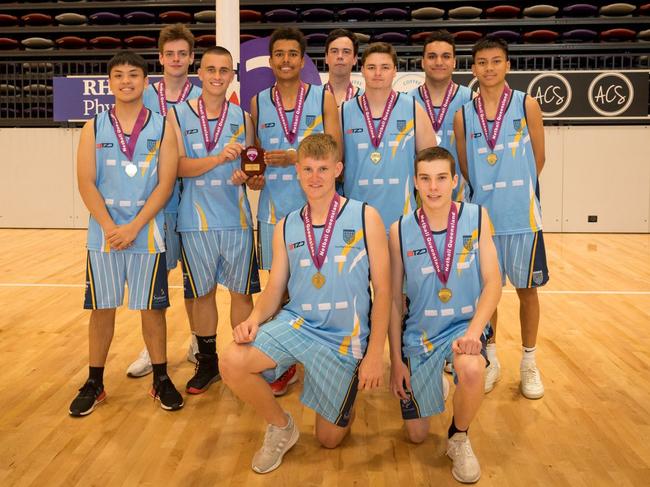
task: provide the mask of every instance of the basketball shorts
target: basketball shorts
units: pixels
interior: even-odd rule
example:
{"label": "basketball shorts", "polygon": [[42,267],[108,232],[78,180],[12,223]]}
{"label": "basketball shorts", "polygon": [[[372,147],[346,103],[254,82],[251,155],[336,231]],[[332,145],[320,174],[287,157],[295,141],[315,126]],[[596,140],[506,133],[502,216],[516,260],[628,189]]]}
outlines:
{"label": "basketball shorts", "polygon": [[272,261],[272,251],[273,233],[276,225],[258,221],[258,240],[257,244],[258,248],[258,253],[260,261],[260,269],[266,270],[270,270]]}
{"label": "basketball shorts", "polygon": [[180,237],[178,232],[176,232],[177,213],[164,213],[165,221],[165,238],[167,266],[167,270],[169,271],[177,267],[177,263],[180,259]]}
{"label": "basketball shorts", "polygon": [[519,234],[497,235],[493,237],[497,252],[498,260],[502,278],[502,285],[506,284],[506,275],[515,288],[533,288],[545,285],[549,279],[543,235],[543,231],[539,231]]}

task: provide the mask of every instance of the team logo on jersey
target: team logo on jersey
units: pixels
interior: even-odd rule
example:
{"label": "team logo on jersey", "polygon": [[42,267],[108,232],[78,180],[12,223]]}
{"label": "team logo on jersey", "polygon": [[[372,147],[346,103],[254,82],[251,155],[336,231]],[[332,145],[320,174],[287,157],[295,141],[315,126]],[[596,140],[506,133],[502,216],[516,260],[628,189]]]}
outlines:
{"label": "team logo on jersey", "polygon": [[112,143],[97,143],[96,146],[97,149],[107,148],[111,148],[115,145]]}
{"label": "team logo on jersey", "polygon": [[239,130],[240,126],[239,124],[233,123],[229,125],[231,126],[230,127],[231,133],[232,135],[236,135]]}
{"label": "team logo on jersey", "polygon": [[464,235],[463,238],[463,246],[465,250],[470,251],[473,249],[473,240],[471,236],[472,235]]}
{"label": "team logo on jersey", "polygon": [[346,244],[350,244],[354,239],[355,233],[356,233],[354,229],[343,229],[343,239]]}
{"label": "team logo on jersey", "polygon": [[187,129],[185,132],[186,136],[187,135],[198,133],[199,130],[197,129]]}
{"label": "team logo on jersey", "polygon": [[363,133],[364,129],[360,127],[361,128],[350,128],[345,131],[346,135],[347,134]]}
{"label": "team logo on jersey", "polygon": [[147,139],[147,148],[149,151],[153,151],[156,147],[159,141],[156,139]]}
{"label": "team logo on jersey", "polygon": [[419,249],[407,250],[407,257],[411,257],[424,254],[427,252],[426,248],[423,248]]}
{"label": "team logo on jersey", "polygon": [[263,128],[271,128],[275,127],[275,122],[270,122],[263,124]]}
{"label": "team logo on jersey", "polygon": [[302,241],[297,241],[299,242],[292,243],[288,245],[288,249],[291,250],[293,250],[304,246],[306,242]]}
{"label": "team logo on jersey", "polygon": [[472,134],[472,138],[480,138],[482,137],[482,133],[481,132],[477,132]]}
{"label": "team logo on jersey", "polygon": [[532,279],[535,284],[540,285],[543,283],[543,277],[544,279],[543,272],[544,271],[533,271],[532,275]]}
{"label": "team logo on jersey", "polygon": [[514,118],[513,123],[514,130],[518,131],[521,130],[521,126],[522,124],[521,119],[515,119]]}
{"label": "team logo on jersey", "polygon": [[313,124],[316,118],[316,115],[306,115],[306,124],[309,128]]}
{"label": "team logo on jersey", "polygon": [[406,120],[397,120],[396,123],[397,130],[401,132],[406,126]]}

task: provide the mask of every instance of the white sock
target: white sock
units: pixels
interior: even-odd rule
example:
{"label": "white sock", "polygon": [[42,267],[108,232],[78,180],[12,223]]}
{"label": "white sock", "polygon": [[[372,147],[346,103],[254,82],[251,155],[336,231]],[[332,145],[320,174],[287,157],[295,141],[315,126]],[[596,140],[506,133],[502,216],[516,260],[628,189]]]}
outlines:
{"label": "white sock", "polygon": [[525,368],[528,366],[536,366],[536,360],[535,356],[536,352],[536,347],[522,347],[522,358],[520,368]]}
{"label": "white sock", "polygon": [[487,357],[490,363],[490,364],[499,365],[499,361],[496,354],[496,343],[488,343],[486,347],[486,351]]}

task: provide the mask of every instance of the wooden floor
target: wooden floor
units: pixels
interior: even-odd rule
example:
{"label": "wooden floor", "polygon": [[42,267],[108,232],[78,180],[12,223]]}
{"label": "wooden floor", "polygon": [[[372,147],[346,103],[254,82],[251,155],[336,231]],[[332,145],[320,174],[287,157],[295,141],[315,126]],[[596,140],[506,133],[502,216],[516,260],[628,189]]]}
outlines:
{"label": "wooden floor", "polygon": [[[444,450],[449,411],[433,419],[433,435],[419,447],[405,442],[398,405],[386,389],[359,395],[353,433],[338,450],[321,450],[313,437],[314,413],[299,404],[299,384],[281,401],[299,423],[302,435],[277,472],[261,477],[250,470],[251,457],[263,439],[263,424],[220,383],[201,396],[187,397],[185,409],[174,413],[163,412],[147,395],[151,378],[128,379],[124,370],[142,347],[138,314],[121,309],[105,376],[108,400],[86,419],[69,418],[66,408],[87,376],[87,312],[82,310],[85,232],[66,230],[0,230],[0,486],[89,485],[242,486],[381,485],[455,485]],[[487,397],[469,433],[482,467],[481,486],[597,486],[650,485],[650,235],[551,235],[546,236],[551,280],[540,294],[542,308],[538,360],[546,388],[545,398],[529,402],[518,393],[519,332],[516,295],[507,288],[500,305],[499,349],[503,378]],[[183,385],[194,369],[185,359],[189,337],[183,309],[179,270],[172,277],[172,306],[168,314],[170,372],[177,385]],[[225,319],[219,324],[219,349],[231,340],[227,318],[228,294],[220,291],[217,298]]]}

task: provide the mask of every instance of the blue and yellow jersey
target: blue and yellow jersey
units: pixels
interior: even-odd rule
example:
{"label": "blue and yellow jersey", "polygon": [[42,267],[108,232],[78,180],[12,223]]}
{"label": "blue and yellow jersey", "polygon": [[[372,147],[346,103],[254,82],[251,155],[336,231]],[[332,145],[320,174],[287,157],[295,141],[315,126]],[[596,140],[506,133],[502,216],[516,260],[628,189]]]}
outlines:
{"label": "blue and yellow jersey", "polygon": [[[165,119],[158,114],[149,111],[148,118],[138,137],[132,161],[127,160],[126,155],[121,152],[108,111],[104,111],[95,117],[94,122],[96,151],[95,155],[96,177],[95,183],[104,200],[107,209],[115,224],[122,225],[131,222],[139,212],[158,184],[158,158],[165,127]],[[160,253],[165,251],[164,234],[164,214],[162,210],[143,227],[130,247],[120,252],[136,253]],[[87,245],[89,250],[111,252],[100,224],[91,216],[89,221]],[[127,176],[126,167],[134,163],[138,170],[133,177]]]}
{"label": "blue and yellow jersey", "polygon": [[[454,132],[453,123],[455,113],[466,103],[472,100],[472,90],[465,86],[459,85],[458,88],[451,101],[447,112],[440,128],[437,134],[440,146],[448,150],[453,156],[456,163],[456,173],[459,177],[459,182],[457,187],[453,190],[452,197],[455,201],[468,201],[469,197],[467,193],[466,183],[462,176],[458,162],[457,147]],[[424,85],[412,90],[408,94],[414,97],[417,102],[421,105],[425,112],[427,109],[421,91]],[[434,114],[438,117],[440,107],[434,106]]]}
{"label": "blue and yellow jersey", "polygon": [[[251,213],[245,185],[233,185],[232,180],[232,172],[240,167],[242,161],[238,158],[232,161],[217,165],[200,176],[182,178],[183,188],[178,213],[177,230],[181,232],[223,229],[248,228],[252,225]],[[185,153],[188,158],[201,158],[219,154],[225,146],[231,143],[239,143],[245,146],[246,136],[245,112],[240,106],[229,103],[228,113],[222,132],[216,145],[211,152],[207,151],[203,138],[198,114],[191,106],[188,101],[172,110],[177,119],[183,140]],[[209,128],[211,137],[219,119],[210,119]]]}
{"label": "blue and yellow jersey", "polygon": [[[288,285],[290,302],[282,308],[293,315],[292,326],[335,350],[339,353],[361,359],[365,353],[369,332],[370,297],[369,286],[369,264],[365,234],[364,203],[347,199],[338,215],[324,263],[320,271],[325,277],[325,284],[319,289],[313,286],[312,277],[317,272],[310,255],[306,240],[301,210],[292,211],[286,218],[284,228],[284,241],[289,260],[290,275]],[[320,242],[323,226],[314,228],[316,243]]]}
{"label": "blue and yellow jersey", "polygon": [[[400,246],[406,284],[406,294],[409,300],[409,305],[403,332],[403,355],[409,357],[429,352],[439,344],[444,342],[462,327],[467,327],[475,312],[482,288],[479,260],[479,244],[481,224],[481,206],[460,202],[459,215],[452,267],[446,287],[452,291],[452,298],[444,304],[438,297],[438,292],[443,286],[436,273],[429,255],[414,211],[400,219],[399,228]],[[434,241],[441,260],[444,259],[445,231],[433,232]]]}
{"label": "blue and yellow jersey", "polygon": [[[344,146],[344,193],[346,197],[366,202],[378,210],[387,230],[400,216],[407,214],[415,208],[414,185],[415,131],[415,100],[409,95],[399,93],[393,110],[388,120],[387,127],[379,147],[375,148],[370,139],[358,97],[342,104],[342,126]],[[372,152],[379,152],[382,158],[376,163],[371,160]],[[376,129],[379,125],[379,119],[374,119]]]}
{"label": "blue and yellow jersey", "polygon": [[[324,106],[324,86],[307,85],[302,115],[298,128],[298,135],[293,145],[287,140],[280,122],[272,96],[271,87],[256,95],[258,112],[257,129],[257,135],[263,150],[285,150],[291,148],[297,149],[301,140],[312,134],[324,132],[323,114]],[[270,224],[274,224],[290,212],[302,207],[306,203],[306,199],[297,179],[296,171],[294,166],[283,167],[267,166],[265,173],[265,185],[261,192],[258,207],[258,220]],[[293,123],[294,110],[286,110],[285,112],[289,128]]]}
{"label": "blue and yellow jersey", "polygon": [[[472,190],[472,202],[486,207],[489,212],[496,235],[535,232],[542,229],[542,221],[536,165],[526,118],[525,101],[526,94],[520,91],[514,90],[505,114],[502,127],[493,151],[488,146],[479,121],[474,101],[469,102],[462,107],[465,132],[469,182]],[[488,163],[488,156],[493,152],[497,157],[497,161],[493,164]],[[493,121],[488,121],[488,128],[492,131]]]}
{"label": "blue and yellow jersey", "polygon": [[[147,108],[153,112],[160,114],[160,104],[159,104],[157,87],[152,82],[145,90],[143,96],[143,102],[146,108]],[[177,213],[180,199],[180,183],[177,181],[169,201],[164,209],[165,213]],[[186,100],[198,98],[202,92],[201,88],[193,84]],[[179,105],[176,101],[171,101],[167,100],[166,106],[169,114],[171,111],[172,107]]]}

